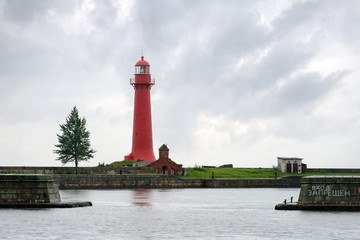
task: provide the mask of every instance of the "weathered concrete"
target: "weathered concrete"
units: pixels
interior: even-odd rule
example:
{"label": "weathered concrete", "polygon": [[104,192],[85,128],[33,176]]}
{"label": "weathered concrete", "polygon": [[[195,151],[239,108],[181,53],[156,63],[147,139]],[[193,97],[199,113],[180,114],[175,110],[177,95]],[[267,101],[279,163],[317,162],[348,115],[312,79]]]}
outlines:
{"label": "weathered concrete", "polygon": [[309,168],[308,167],[307,172],[319,172],[334,173],[345,173],[358,174],[360,173],[360,169],[358,168]]}
{"label": "weathered concrete", "polygon": [[60,202],[60,195],[58,189],[55,185],[52,177],[48,175],[35,175],[13,174],[0,174],[0,203],[56,203]]}
{"label": "weathered concrete", "polygon": [[360,176],[311,176],[302,178],[301,183],[301,188],[297,204],[278,204],[275,209],[282,210],[352,210],[350,211],[359,210],[360,212]]}
{"label": "weathered concrete", "polygon": [[58,186],[54,182],[52,176],[48,175],[30,174],[32,175],[22,174],[0,174],[0,208],[66,208],[73,207],[92,206],[91,202],[61,202]]}
{"label": "weathered concrete", "polygon": [[314,205],[356,205],[360,206],[360,196],[359,192],[360,182],[360,176],[313,176],[311,177],[304,177],[301,182],[301,189],[298,202],[299,204]]}
{"label": "weathered concrete", "polygon": [[83,207],[92,206],[92,203],[88,201],[83,201],[85,202],[68,202],[48,203],[0,203],[0,208],[17,208],[21,209],[28,208],[70,208]]}
{"label": "weathered concrete", "polygon": [[[0,166],[0,173],[8,173],[12,171],[16,171],[17,173],[30,174],[75,174],[76,172],[75,167],[36,167],[14,166]],[[120,174],[120,171],[125,174],[144,173],[154,173],[154,169],[150,167],[78,167],[79,174]],[[360,168],[352,168],[348,169],[342,168],[307,168],[306,172],[316,172],[339,173],[356,173],[360,174]],[[215,166],[202,166],[208,168],[215,168]],[[272,168],[260,168],[267,170],[272,170]],[[238,168],[241,169],[249,169],[247,168]]]}
{"label": "weathered concrete", "polygon": [[175,176],[167,175],[80,175],[54,175],[54,181],[58,184],[60,189],[113,189],[136,188],[247,188],[279,188],[300,187],[300,178],[256,179],[183,179]]}
{"label": "weathered concrete", "polygon": [[360,207],[359,206],[351,205],[311,205],[291,204],[285,204],[281,203],[283,204],[277,204],[275,207],[276,210],[300,210],[319,211],[360,211]]}

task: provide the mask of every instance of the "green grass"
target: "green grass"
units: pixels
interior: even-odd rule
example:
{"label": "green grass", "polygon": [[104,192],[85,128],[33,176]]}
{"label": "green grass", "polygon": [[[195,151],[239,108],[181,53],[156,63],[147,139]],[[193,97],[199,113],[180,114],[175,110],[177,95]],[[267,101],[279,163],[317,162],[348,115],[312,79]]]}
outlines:
{"label": "green grass", "polygon": [[105,164],[107,165],[101,164],[98,165],[101,167],[132,167],[133,163],[140,161],[141,161],[143,160],[138,160],[136,161],[117,161],[110,164]]}
{"label": "green grass", "polygon": [[22,172],[21,171],[13,170],[3,170],[1,171],[0,172],[2,174],[22,174]]}
{"label": "green grass", "polygon": [[[269,178],[269,177],[273,178],[275,174],[273,170],[263,169],[251,169],[229,168],[186,168],[186,176],[183,177],[186,178],[211,178],[212,174],[213,171],[214,173],[214,177],[217,178]],[[281,173],[278,173],[278,177],[279,175]]]}
{"label": "green grass", "polygon": [[181,176],[184,178],[211,178],[213,171],[215,178],[275,178],[275,172],[277,173],[277,177],[290,176],[297,176],[318,175],[358,175],[360,174],[344,173],[328,173],[324,171],[318,172],[308,172],[300,174],[290,173],[286,173],[280,172],[274,169],[249,168],[201,168],[198,167],[194,168],[186,168],[186,176]]}

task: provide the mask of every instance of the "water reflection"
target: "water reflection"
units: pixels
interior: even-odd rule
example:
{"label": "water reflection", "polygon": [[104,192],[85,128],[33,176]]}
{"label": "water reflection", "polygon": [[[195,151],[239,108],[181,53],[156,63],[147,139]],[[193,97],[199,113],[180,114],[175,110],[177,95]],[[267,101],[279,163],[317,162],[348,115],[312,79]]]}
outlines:
{"label": "water reflection", "polygon": [[136,189],[132,191],[132,204],[137,206],[146,207],[151,207],[151,197],[152,193],[151,189]]}

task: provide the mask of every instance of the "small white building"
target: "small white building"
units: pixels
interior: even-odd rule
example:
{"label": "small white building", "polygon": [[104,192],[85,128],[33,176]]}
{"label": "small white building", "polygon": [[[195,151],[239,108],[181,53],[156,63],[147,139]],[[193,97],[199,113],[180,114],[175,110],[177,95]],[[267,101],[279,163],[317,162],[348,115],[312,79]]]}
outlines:
{"label": "small white building", "polygon": [[302,158],[292,158],[282,157],[278,157],[278,170],[282,172],[295,173],[302,173],[304,168],[304,172],[306,168],[306,165],[302,163]]}

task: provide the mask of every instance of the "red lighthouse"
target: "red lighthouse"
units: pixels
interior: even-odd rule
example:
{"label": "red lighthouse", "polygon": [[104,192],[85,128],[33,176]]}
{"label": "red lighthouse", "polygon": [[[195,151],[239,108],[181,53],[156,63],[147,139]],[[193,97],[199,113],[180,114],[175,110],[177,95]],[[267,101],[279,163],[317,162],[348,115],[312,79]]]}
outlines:
{"label": "red lighthouse", "polygon": [[146,161],[156,161],[153,150],[152,132],[151,109],[151,104],[150,93],[151,87],[155,84],[155,80],[151,79],[150,70],[150,64],[146,61],[145,61],[143,56],[141,56],[141,60],[136,63],[135,68],[135,78],[130,78],[130,83],[134,88],[135,92],[134,105],[133,132],[132,145],[132,152],[125,156],[125,160],[136,160],[140,159]]}

